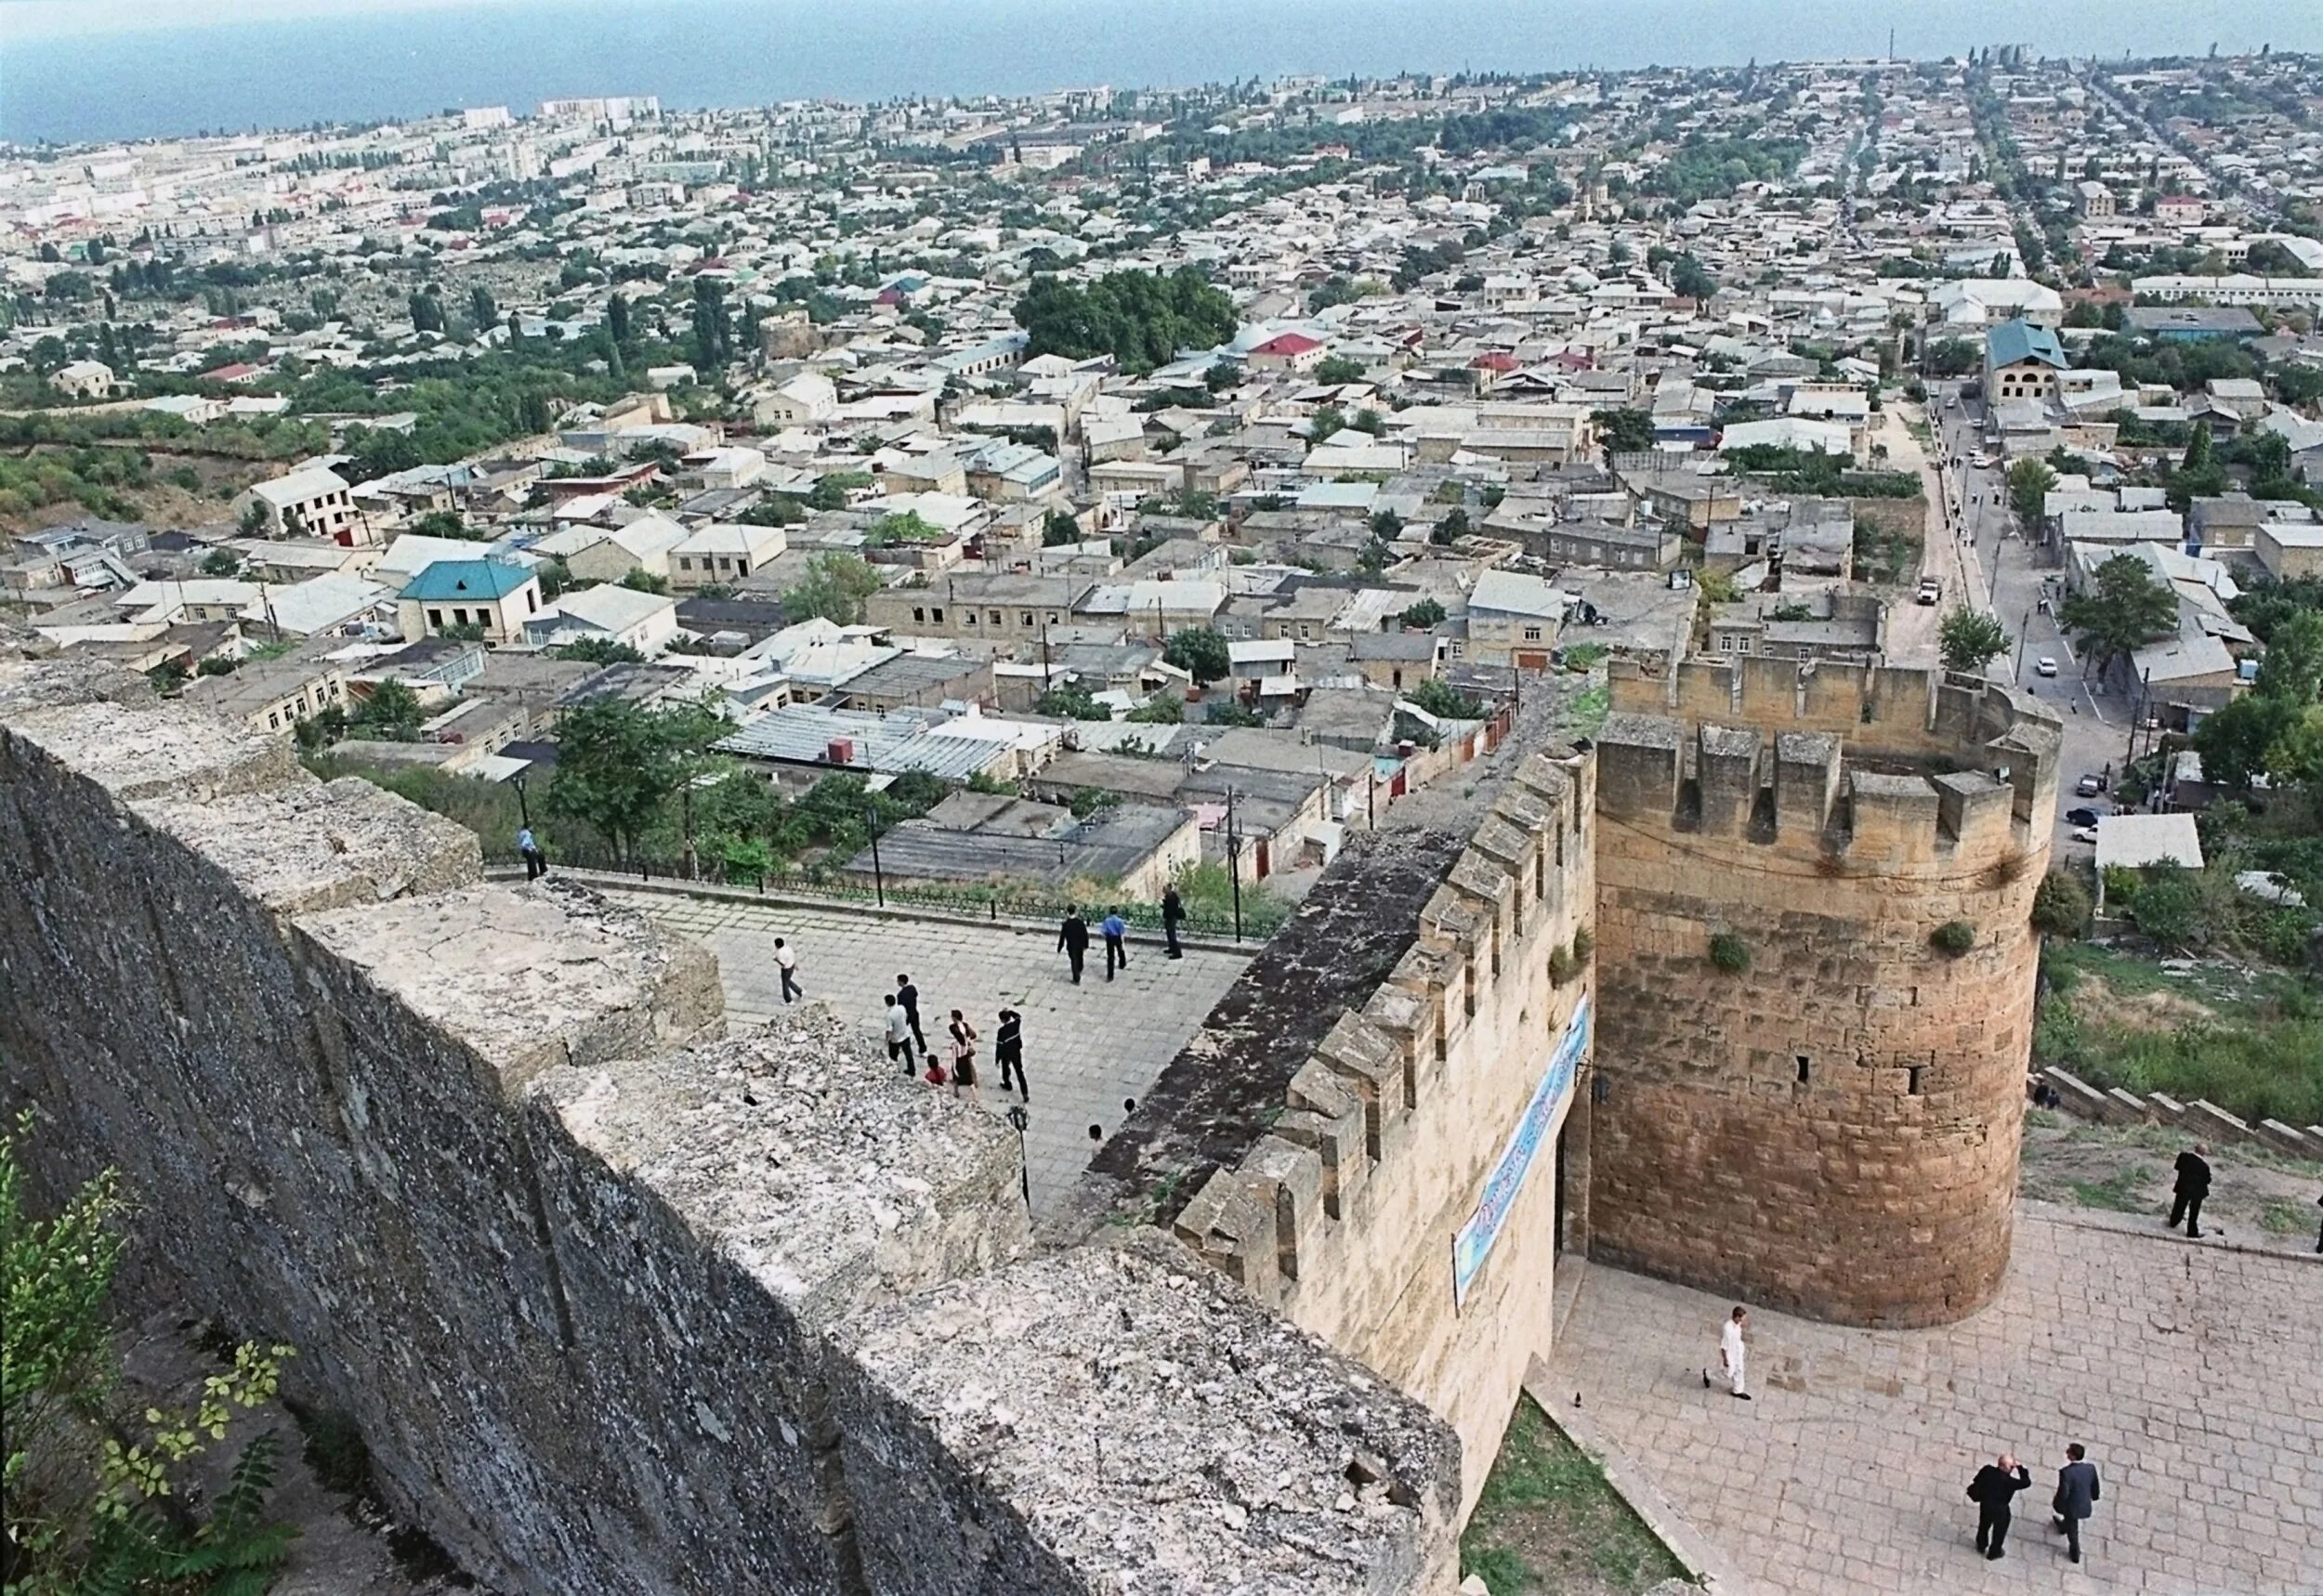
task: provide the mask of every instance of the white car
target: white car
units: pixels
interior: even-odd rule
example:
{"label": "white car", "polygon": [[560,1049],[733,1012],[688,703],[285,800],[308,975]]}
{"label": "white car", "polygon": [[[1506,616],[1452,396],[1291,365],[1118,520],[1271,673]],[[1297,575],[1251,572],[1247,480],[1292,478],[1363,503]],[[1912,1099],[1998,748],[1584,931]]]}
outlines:
{"label": "white car", "polygon": [[1973,456],[1970,463],[1975,468],[1988,468],[1996,464],[1996,457],[1988,452],[1979,452]]}
{"label": "white car", "polygon": [[2058,674],[2057,662],[2053,657],[2043,656],[2038,659],[2036,665],[2037,675],[2054,678]]}
{"label": "white car", "polygon": [[2071,834],[2072,842],[2094,845],[2098,839],[2096,828],[2092,827],[2083,827],[2076,829]]}

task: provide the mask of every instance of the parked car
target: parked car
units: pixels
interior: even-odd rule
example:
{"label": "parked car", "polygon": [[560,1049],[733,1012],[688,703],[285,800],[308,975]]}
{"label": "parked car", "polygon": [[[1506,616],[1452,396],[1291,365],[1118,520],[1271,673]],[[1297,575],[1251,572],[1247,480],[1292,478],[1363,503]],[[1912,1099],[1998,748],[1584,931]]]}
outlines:
{"label": "parked car", "polygon": [[2038,659],[2036,665],[2037,675],[2054,678],[2058,674],[2058,667],[2056,661],[2053,657],[2043,656]]}
{"label": "parked car", "polygon": [[2092,774],[2084,774],[2076,784],[2076,795],[2082,797],[2094,797],[2104,791],[2104,783],[2098,776]]}
{"label": "parked car", "polygon": [[2094,845],[2098,839],[2097,830],[2093,826],[2078,828],[2072,833],[2072,842]]}
{"label": "parked car", "polygon": [[2067,811],[2065,818],[2069,825],[2076,827],[2094,827],[2101,817],[2099,812],[2089,806],[2078,806]]}

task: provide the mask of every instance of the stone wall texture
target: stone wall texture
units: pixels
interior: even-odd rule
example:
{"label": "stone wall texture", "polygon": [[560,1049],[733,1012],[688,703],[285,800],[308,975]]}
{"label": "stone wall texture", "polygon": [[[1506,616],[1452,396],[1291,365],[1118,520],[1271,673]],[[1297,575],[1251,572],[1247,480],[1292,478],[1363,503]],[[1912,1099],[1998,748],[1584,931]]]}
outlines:
{"label": "stone wall texture", "polygon": [[1517,768],[1421,914],[1418,938],[1360,1007],[1345,1011],[1291,1080],[1281,1114],[1238,1164],[1214,1172],[1173,1221],[1176,1235],[1258,1297],[1450,1419],[1463,1444],[1463,1513],[1480,1493],[1531,1358],[1547,1353],[1553,1327],[1557,1130],[1588,1089],[1585,1059],[1464,1302],[1454,1301],[1453,1243],[1548,1068],[1557,1042],[1590,991],[1590,964],[1571,952],[1593,910],[1591,761],[1535,756]]}
{"label": "stone wall texture", "polygon": [[[1668,677],[1617,675],[1612,713],[1598,742],[1596,882],[1603,1020],[1591,1133],[1590,1255],[1807,1316],[1876,1327],[1956,1320],[1990,1299],[2008,1261],[2037,957],[2029,902],[2045,868],[2057,780],[2057,725],[2040,706],[2001,687],[1906,671],[1818,668],[1752,660],[1735,667],[1686,664]],[[1931,940],[1952,921],[1973,929],[1974,946],[1955,957]],[[1748,969],[1728,973],[1710,960],[1720,935],[1747,953]]]}
{"label": "stone wall texture", "polygon": [[157,700],[129,674],[57,661],[0,661],[0,1104],[37,1113],[35,1185],[52,1198],[106,1164],[142,1199],[138,1238],[192,1302],[241,1334],[295,1343],[300,1393],[359,1422],[384,1490],[480,1577],[509,1592],[1087,1593],[1449,1591],[1460,1492],[1458,1441],[1427,1409],[1148,1233],[1033,1255],[1015,1134],[1000,1120],[897,1079],[850,1029],[822,1013],[728,1038],[712,957],[580,889],[484,883],[473,837],[361,782],[316,783],[272,740]]}

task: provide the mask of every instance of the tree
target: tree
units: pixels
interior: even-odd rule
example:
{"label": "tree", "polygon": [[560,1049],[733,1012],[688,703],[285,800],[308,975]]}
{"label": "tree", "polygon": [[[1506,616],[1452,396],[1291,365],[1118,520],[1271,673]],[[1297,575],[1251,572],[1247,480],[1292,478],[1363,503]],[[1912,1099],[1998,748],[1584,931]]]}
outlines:
{"label": "tree", "polygon": [[430,291],[421,291],[412,294],[408,302],[410,317],[415,332],[442,332],[444,323],[440,303]]}
{"label": "tree", "polygon": [[1672,288],[1678,295],[1704,302],[1714,294],[1718,287],[1717,279],[1689,252],[1677,256],[1671,266],[1669,280]]}
{"label": "tree", "polygon": [[644,662],[645,656],[633,646],[611,637],[593,636],[580,638],[556,647],[550,651],[556,659],[604,665]]}
{"label": "tree", "polygon": [[2078,874],[2058,870],[2044,876],[2036,890],[2030,919],[2036,930],[2045,934],[2078,937],[2089,922],[2093,907],[2090,889]]}
{"label": "tree", "polygon": [[1043,547],[1054,547],[1080,542],[1083,534],[1080,524],[1070,514],[1058,510],[1051,510],[1045,513],[1043,522]]}
{"label": "tree", "polygon": [[933,543],[944,541],[949,535],[943,528],[928,521],[914,509],[890,513],[880,517],[866,532],[862,545],[868,548],[879,548],[905,543]]}
{"label": "tree", "polygon": [[2055,488],[2057,480],[2055,473],[2044,461],[2028,456],[2015,462],[2008,469],[2006,479],[2009,501],[2022,526],[2028,531],[2039,527],[2044,516],[2046,495]]}
{"label": "tree", "polygon": [[668,595],[670,589],[667,578],[649,571],[641,567],[635,567],[622,578],[620,585],[630,590],[658,595]]}
{"label": "tree", "polygon": [[2277,699],[2303,710],[2323,693],[2323,612],[2309,611],[2294,615],[2273,628],[2252,686],[2252,694]]}
{"label": "tree", "polygon": [[480,532],[470,529],[458,512],[451,510],[437,510],[425,513],[413,521],[411,530],[419,535],[448,540],[486,541]]}
{"label": "tree", "polygon": [[607,311],[607,326],[609,336],[616,350],[630,341],[631,323],[629,304],[625,296],[616,294],[610,300]]}
{"label": "tree", "polygon": [[266,504],[254,497],[243,510],[239,519],[238,529],[244,537],[265,536],[270,524]]}
{"label": "tree", "polygon": [[1164,648],[1163,657],[1166,662],[1188,673],[1199,686],[1227,676],[1231,670],[1230,653],[1226,638],[1213,628],[1197,627],[1182,630],[1170,636]]}
{"label": "tree", "polygon": [[1608,458],[1616,454],[1644,452],[1651,450],[1654,440],[1654,430],[1650,413],[1631,407],[1593,411],[1592,420],[1597,430],[1599,443]]}
{"label": "tree", "polygon": [[880,576],[868,563],[855,556],[830,551],[812,557],[801,581],[782,594],[783,615],[794,623],[818,616],[840,625],[860,625],[864,616],[864,600],[883,586]]}
{"label": "tree", "polygon": [[1205,372],[1203,381],[1205,389],[1212,394],[1227,392],[1240,386],[1244,378],[1244,369],[1240,361],[1222,360],[1213,363]]}
{"label": "tree", "polygon": [[1939,626],[1939,653],[1946,669],[1970,674],[1981,673],[1987,662],[2006,651],[2009,640],[2000,618],[1993,614],[1959,607],[1946,613]]}
{"label": "tree", "polygon": [[1110,354],[1124,371],[1140,375],[1172,360],[1184,349],[1212,347],[1229,340],[1239,321],[1233,302],[1188,266],[1164,277],[1137,269],[1110,273],[1080,287],[1052,276],[1038,276],[1015,307],[1015,320],[1030,333],[1029,355],[1059,354],[1074,360]]}
{"label": "tree", "polygon": [[1365,369],[1360,361],[1344,355],[1333,354],[1326,357],[1314,368],[1313,376],[1318,383],[1331,385],[1359,383],[1364,379]]}
{"label": "tree", "polygon": [[546,799],[549,813],[581,821],[603,835],[623,860],[633,857],[638,840],[660,815],[663,805],[700,770],[702,752],[728,727],[723,720],[704,710],[649,711],[623,700],[606,698],[567,712],[558,725],[558,763]]}
{"label": "tree", "polygon": [[1064,682],[1052,687],[1036,700],[1035,713],[1047,716],[1082,721],[1110,721],[1111,713],[1109,707],[1096,701],[1084,687],[1076,682]]}
{"label": "tree", "polygon": [[1398,537],[1404,529],[1402,517],[1391,507],[1384,507],[1370,517],[1369,528],[1372,538],[1385,541],[1392,541]]}
{"label": "tree", "polygon": [[1406,700],[1438,719],[1460,720],[1482,720],[1487,713],[1480,700],[1432,676],[1405,693]]}
{"label": "tree", "polygon": [[1404,627],[1415,630],[1429,630],[1445,621],[1447,612],[1441,603],[1431,597],[1419,600],[1401,612],[1399,619]]}
{"label": "tree", "polygon": [[2153,581],[2146,563],[2133,556],[2119,555],[2098,567],[2089,591],[2066,597],[2056,608],[2059,625],[2075,635],[2093,666],[2100,671],[2175,627],[2177,613],[2176,598],[2170,591]]}
{"label": "tree", "polygon": [[1310,419],[1307,436],[1310,446],[1320,444],[1336,432],[1345,428],[1346,424],[1344,412],[1335,406],[1326,405],[1318,408]]}
{"label": "tree", "polygon": [[485,285],[479,283],[472,286],[470,293],[471,321],[479,334],[496,325],[498,321],[498,310],[492,295]]}
{"label": "tree", "polygon": [[1430,543],[1440,546],[1452,544],[1471,532],[1470,519],[1463,506],[1455,505],[1438,521],[1430,532]]}
{"label": "tree", "polygon": [[2193,734],[2193,746],[2201,757],[2203,781],[2217,788],[2235,790],[2248,788],[2253,777],[2269,770],[2271,757],[2283,739],[2298,726],[2302,711],[2290,701],[2253,692],[2238,697],[2209,714]]}
{"label": "tree", "polygon": [[1927,347],[1924,358],[1930,374],[1942,378],[1960,377],[1975,369],[1982,359],[1977,346],[1972,340],[1953,338],[1936,341]]}
{"label": "tree", "polygon": [[2179,468],[2182,472],[2198,472],[2206,470],[2212,464],[2214,446],[2212,432],[2209,425],[2198,421],[2193,426]]}
{"label": "tree", "polygon": [[415,740],[424,713],[416,695],[402,682],[391,678],[378,683],[348,720],[348,736],[366,740],[408,742]]}
{"label": "tree", "polygon": [[242,1343],[222,1373],[207,1377],[194,1412],[139,1405],[122,1390],[110,1290],[126,1245],[120,1225],[128,1209],[115,1171],[106,1170],[81,1186],[56,1214],[43,1221],[26,1212],[19,1147],[33,1125],[29,1110],[0,1141],[0,1446],[5,1446],[5,1537],[0,1552],[9,1591],[30,1596],[77,1596],[102,1591],[193,1593],[264,1590],[286,1559],[295,1527],[263,1522],[282,1442],[276,1430],[251,1437],[229,1470],[203,1488],[202,1459],[243,1419],[274,1399],[290,1346]]}
{"label": "tree", "polygon": [[231,578],[240,571],[242,565],[241,556],[231,549],[217,548],[205,555],[199,567],[203,575],[217,578]]}

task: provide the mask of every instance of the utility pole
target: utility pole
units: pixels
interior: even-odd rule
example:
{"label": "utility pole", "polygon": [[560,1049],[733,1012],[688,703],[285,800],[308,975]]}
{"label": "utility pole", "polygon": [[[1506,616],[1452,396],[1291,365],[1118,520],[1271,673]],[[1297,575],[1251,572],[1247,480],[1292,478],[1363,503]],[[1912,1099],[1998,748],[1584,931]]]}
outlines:
{"label": "utility pole", "polygon": [[1235,937],[1238,943],[1242,939],[1241,898],[1239,870],[1240,838],[1236,824],[1236,794],[1230,785],[1227,790],[1227,843],[1235,928]]}
{"label": "utility pole", "polygon": [[874,871],[875,901],[877,906],[884,909],[884,876],[878,848],[878,829],[874,811],[867,806],[865,813],[866,824],[870,833],[871,850]]}
{"label": "utility pole", "polygon": [[2022,662],[2033,608],[2028,606],[2021,623],[2012,680],[2021,685]]}

